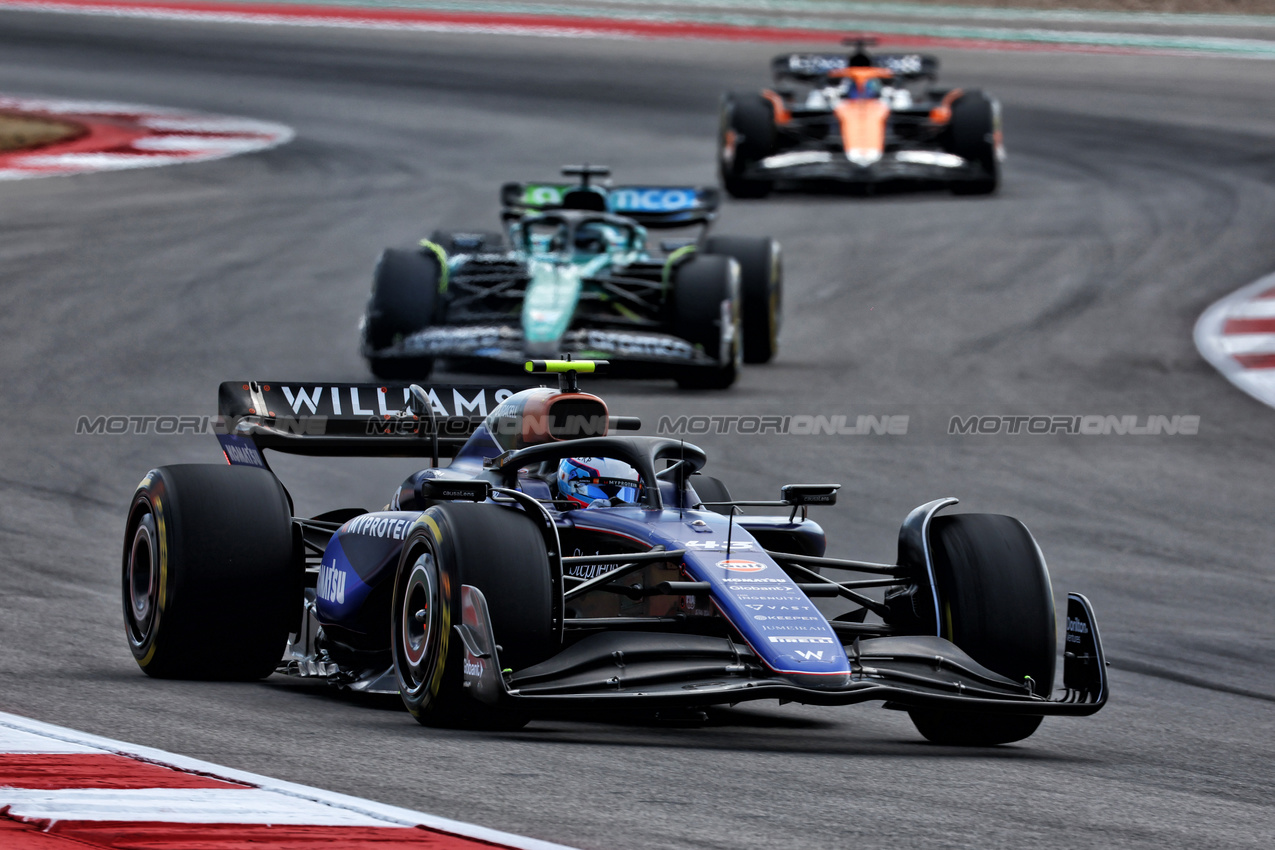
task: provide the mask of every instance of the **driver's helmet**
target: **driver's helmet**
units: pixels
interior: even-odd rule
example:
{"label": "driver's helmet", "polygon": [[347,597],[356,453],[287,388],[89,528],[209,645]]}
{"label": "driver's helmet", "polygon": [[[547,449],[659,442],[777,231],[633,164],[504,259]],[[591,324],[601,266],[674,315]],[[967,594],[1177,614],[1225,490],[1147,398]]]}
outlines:
{"label": "driver's helmet", "polygon": [[882,93],[882,80],[874,78],[864,80],[861,85],[857,85],[855,80],[847,78],[844,82],[842,88],[842,95],[848,99],[875,99],[880,97]]}
{"label": "driver's helmet", "polygon": [[574,250],[579,253],[596,254],[605,252],[608,248],[610,243],[606,226],[596,222],[582,224],[574,233]]}
{"label": "driver's helmet", "polygon": [[561,497],[581,507],[604,507],[625,504],[637,504],[641,487],[639,474],[635,468],[622,461],[611,458],[588,457],[562,459],[559,464],[557,475],[557,489]]}

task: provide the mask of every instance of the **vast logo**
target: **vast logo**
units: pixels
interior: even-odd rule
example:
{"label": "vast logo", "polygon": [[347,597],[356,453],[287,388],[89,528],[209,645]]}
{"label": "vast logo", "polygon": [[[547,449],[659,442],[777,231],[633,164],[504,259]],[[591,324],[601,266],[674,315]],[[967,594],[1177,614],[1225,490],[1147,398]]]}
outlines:
{"label": "vast logo", "polygon": [[767,569],[767,565],[757,562],[749,560],[733,559],[718,561],[717,566],[733,572],[752,573],[758,572]]}

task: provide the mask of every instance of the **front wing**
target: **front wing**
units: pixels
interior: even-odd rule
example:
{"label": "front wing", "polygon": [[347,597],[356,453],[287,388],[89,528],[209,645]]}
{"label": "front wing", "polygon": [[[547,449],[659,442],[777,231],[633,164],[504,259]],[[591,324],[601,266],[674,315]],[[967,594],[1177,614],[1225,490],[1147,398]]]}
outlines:
{"label": "front wing", "polygon": [[526,341],[521,328],[507,325],[464,325],[431,327],[406,337],[392,347],[376,350],[364,347],[364,356],[386,359],[432,357],[470,358],[520,365],[529,358],[557,357],[568,353],[581,357],[593,357],[610,360],[671,365],[712,366],[718,362],[702,350],[674,335],[644,330],[621,330],[597,328],[584,328],[568,331],[560,340],[543,344]]}
{"label": "front wing", "polygon": [[765,181],[820,181],[862,184],[902,180],[946,182],[961,182],[985,178],[986,174],[981,165],[949,153],[932,150],[909,150],[888,152],[875,162],[864,164],[854,163],[841,151],[799,150],[774,155],[748,166],[742,175],[747,179]]}
{"label": "front wing", "polygon": [[1020,715],[1090,715],[1104,707],[1108,693],[1105,659],[1090,603],[1081,594],[1069,594],[1063,696],[1053,699],[1037,696],[1027,687],[984,668],[952,643],[933,635],[858,639],[849,649],[850,673],[824,681],[804,680],[768,671],[751,651],[729,639],[696,635],[608,632],[588,637],[547,661],[516,673],[502,672],[485,599],[480,589],[462,586],[462,623],[453,627],[465,647],[465,684],[479,701],[533,713],[634,704],[653,707],[702,706],[770,698],[816,705],[843,705],[883,699],[891,708],[932,707]]}

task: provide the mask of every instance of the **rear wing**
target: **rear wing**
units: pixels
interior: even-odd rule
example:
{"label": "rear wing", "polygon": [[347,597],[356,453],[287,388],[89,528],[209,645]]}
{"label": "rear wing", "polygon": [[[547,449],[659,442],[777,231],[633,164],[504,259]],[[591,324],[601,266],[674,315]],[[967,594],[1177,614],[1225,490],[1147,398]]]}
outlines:
{"label": "rear wing", "polygon": [[[606,212],[630,218],[647,228],[669,228],[707,224],[713,220],[720,205],[720,192],[712,187],[662,186],[632,186],[589,187],[605,197]],[[510,182],[501,187],[501,202],[507,210],[519,214],[561,209],[568,193],[581,188],[579,184]]]}
{"label": "rear wing", "polygon": [[[791,80],[806,82],[815,82],[832,72],[845,69],[849,65],[850,57],[846,53],[830,54],[797,53],[778,56],[772,60],[772,71],[776,82]],[[885,53],[871,56],[872,66],[887,69],[904,82],[925,79],[936,80],[939,68],[939,62],[936,56],[914,53]]]}
{"label": "rear wing", "polygon": [[[371,384],[317,382],[231,381],[219,385],[218,410],[223,425],[217,435],[228,463],[269,468],[262,454],[266,449],[301,455],[345,457],[428,457],[432,451],[430,419],[409,414],[409,384],[399,383]],[[498,405],[525,386],[423,385],[434,409],[439,456],[453,457],[481,422]]]}

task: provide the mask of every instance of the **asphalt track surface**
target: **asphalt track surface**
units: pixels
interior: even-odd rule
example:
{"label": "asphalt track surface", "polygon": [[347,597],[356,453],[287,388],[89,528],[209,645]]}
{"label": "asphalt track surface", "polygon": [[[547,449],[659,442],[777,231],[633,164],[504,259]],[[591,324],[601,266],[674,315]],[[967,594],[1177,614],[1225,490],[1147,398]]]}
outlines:
{"label": "asphalt track surface", "polygon": [[[907,436],[697,437],[735,493],[767,498],[781,482],[840,479],[843,504],[820,512],[835,554],[891,560],[898,523],[914,504],[951,493],[969,510],[1015,513],[1035,532],[1050,563],[1056,593],[1079,589],[1094,600],[1112,664],[1112,702],[1093,719],[1051,719],[1025,743],[982,752],[925,745],[903,715],[870,706],[830,710],[760,703],[715,713],[707,727],[685,728],[641,722],[538,721],[516,735],[426,731],[389,703],[351,701],[281,677],[246,685],[148,681],[135,667],[122,636],[117,571],[126,500],[145,470],[161,463],[220,460],[213,437],[74,436],[78,415],[213,413],[215,385],[226,378],[364,379],[354,337],[373,257],[384,244],[407,244],[442,222],[468,226],[494,221],[496,189],[506,179],[549,177],[564,159],[609,163],[625,181],[711,182],[718,93],[762,83],[773,45],[591,41],[238,27],[11,14],[0,15],[0,92],[149,103],[281,121],[297,129],[297,141],[275,151],[205,164],[0,185],[0,335],[5,399],[0,412],[0,709],[292,780],[586,848],[983,846],[1268,847],[1272,843],[1275,669],[1271,447],[1275,414],[1224,382],[1193,350],[1190,327],[1207,304],[1275,267],[1275,95],[1267,63],[1207,59],[946,53],[949,81],[984,85],[1003,98],[1009,151],[1004,192],[989,200],[908,191],[870,197],[787,196],[726,206],[718,232],[772,233],[785,244],[788,288],[782,356],[718,397],[687,396],[662,383],[601,385],[618,413],[909,414]],[[947,436],[953,414],[1200,414],[1197,436]],[[406,464],[296,461],[280,465],[303,510],[385,503]]]}

